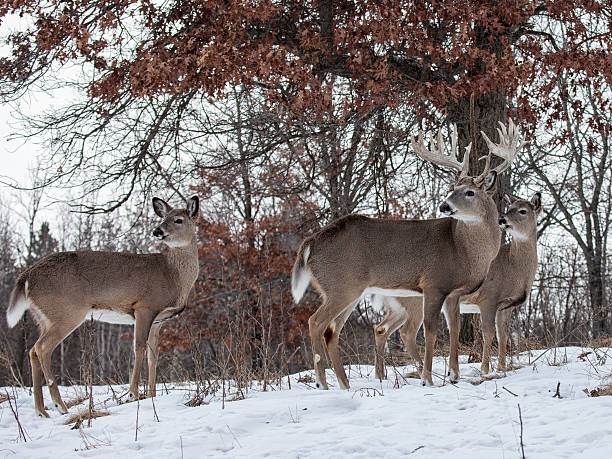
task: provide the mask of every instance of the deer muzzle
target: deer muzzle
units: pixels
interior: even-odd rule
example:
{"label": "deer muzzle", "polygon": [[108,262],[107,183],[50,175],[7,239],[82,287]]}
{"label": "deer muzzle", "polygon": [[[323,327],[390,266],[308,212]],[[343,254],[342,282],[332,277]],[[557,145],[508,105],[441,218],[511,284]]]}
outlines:
{"label": "deer muzzle", "polygon": [[450,216],[454,214],[455,212],[452,208],[447,202],[443,202],[440,206],[439,209],[440,213],[446,216]]}
{"label": "deer muzzle", "polygon": [[163,239],[165,235],[165,233],[159,226],[152,231],[153,236],[158,238]]}

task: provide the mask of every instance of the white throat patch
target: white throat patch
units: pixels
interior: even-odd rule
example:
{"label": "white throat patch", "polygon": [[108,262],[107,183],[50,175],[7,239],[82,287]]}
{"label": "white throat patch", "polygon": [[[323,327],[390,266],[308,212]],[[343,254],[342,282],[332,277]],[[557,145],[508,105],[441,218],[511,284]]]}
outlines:
{"label": "white throat patch", "polygon": [[178,241],[169,241],[165,240],[163,241],[168,247],[173,248],[185,247],[189,245],[188,241],[187,243]]}
{"label": "white throat patch", "polygon": [[467,224],[478,224],[482,222],[482,219],[478,217],[471,215],[462,215],[458,213],[452,214],[452,218],[454,218],[463,222]]}
{"label": "white throat patch", "polygon": [[507,232],[514,238],[518,241],[524,241],[529,240],[527,236],[517,231],[514,228],[508,227],[504,230]]}

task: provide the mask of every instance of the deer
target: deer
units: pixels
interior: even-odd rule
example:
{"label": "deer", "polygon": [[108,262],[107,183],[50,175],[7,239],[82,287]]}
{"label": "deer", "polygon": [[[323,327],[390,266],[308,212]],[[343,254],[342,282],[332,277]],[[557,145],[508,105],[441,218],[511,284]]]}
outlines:
{"label": "deer", "polygon": [[[530,200],[524,200],[508,194],[503,195],[509,209],[499,217],[499,226],[511,236],[511,241],[502,245],[498,254],[491,265],[485,281],[478,291],[460,299],[460,313],[479,313],[481,317],[483,344],[481,373],[486,374],[490,372],[490,359],[492,342],[496,333],[498,342],[498,371],[506,371],[506,355],[510,317],[513,310],[525,303],[531,289],[537,270],[537,219],[542,210],[541,195],[538,191]],[[422,364],[416,346],[416,336],[423,320],[422,303],[411,298],[372,298],[373,305],[384,304],[385,317],[381,323],[374,327],[376,347],[375,358],[375,374],[381,380],[385,378],[384,359],[384,348],[389,335],[401,327],[400,336],[408,352],[419,368]]]}
{"label": "deer", "polygon": [[82,323],[89,319],[109,323],[134,325],[134,364],[130,379],[128,400],[138,399],[140,373],[146,349],[149,375],[147,396],[156,396],[156,373],[159,335],[163,322],[176,316],[184,310],[188,296],[198,276],[199,268],[196,234],[196,221],[199,210],[199,198],[195,196],[188,200],[186,208],[173,208],[162,199],[154,197],[152,203],[154,212],[163,220],[151,233],[166,246],[165,252],[144,254],[92,251],[69,251],[56,253],[46,256],[21,273],[10,296],[6,316],[9,327],[14,328],[27,309],[38,324],[40,336],[29,352],[32,374],[35,411],[40,417],[50,417],[44,405],[42,389],[43,374],[56,410],[65,415],[68,410],[59,393],[57,382],[51,368],[52,351]]}
{"label": "deer", "polygon": [[[421,134],[411,142],[418,155],[430,161],[457,169],[460,173],[451,193],[440,205],[439,210],[446,217],[426,220],[387,220],[352,214],[333,221],[312,236],[306,238],[299,247],[292,272],[291,288],[294,301],[298,304],[311,282],[322,298],[322,304],[308,319],[317,388],[328,389],[322,357],[325,343],[340,389],[350,388],[342,363],[338,342],[339,335],[350,314],[362,296],[368,294],[402,297],[415,296],[423,297],[423,318],[426,346],[421,378],[424,385],[433,386],[431,371],[439,314],[444,304],[448,315],[456,315],[458,319],[449,321],[451,341],[459,342],[459,314],[458,301],[460,297],[478,290],[499,250],[501,238],[497,209],[492,197],[496,190],[497,175],[513,162],[519,145],[517,128],[510,122],[509,129],[505,128],[499,144],[490,143],[485,172],[475,177],[468,175],[471,144],[467,146],[461,162],[457,157],[457,130],[453,129],[450,154],[446,155],[439,132],[437,147],[427,151]],[[458,355],[450,355],[451,371],[455,380],[459,378]],[[491,153],[504,160],[497,168],[490,169]]]}

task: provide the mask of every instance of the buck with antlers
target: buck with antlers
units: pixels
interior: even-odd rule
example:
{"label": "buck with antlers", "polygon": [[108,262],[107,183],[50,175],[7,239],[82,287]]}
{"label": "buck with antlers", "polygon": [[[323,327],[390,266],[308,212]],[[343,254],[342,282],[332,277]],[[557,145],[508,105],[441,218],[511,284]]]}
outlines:
{"label": "buck with antlers", "polygon": [[[504,163],[490,171],[490,155],[487,161],[487,170],[477,177],[468,176],[470,146],[466,147],[463,162],[456,158],[456,127],[453,132],[450,156],[444,153],[440,134],[437,149],[426,150],[421,136],[412,142],[417,154],[430,161],[457,169],[461,172],[452,192],[440,206],[440,211],[449,218],[426,220],[380,220],[358,215],[350,215],[336,220],[314,235],[304,240],[300,247],[292,273],[292,291],[295,301],[299,302],[311,281],[323,298],[323,303],[309,320],[317,387],[327,389],[323,359],[323,340],[326,346],[340,386],[348,389],[349,384],[341,359],[338,343],[339,332],[362,294],[381,294],[387,296],[424,296],[425,356],[421,378],[424,384],[432,385],[431,368],[439,315],[444,303],[448,314],[459,316],[458,300],[462,296],[476,291],[484,281],[491,263],[499,251],[501,232],[498,222],[498,212],[491,196],[495,190],[497,174],[509,166],[515,157],[518,144],[518,133],[512,124],[498,145],[488,142],[491,153],[504,158]],[[458,342],[459,322],[450,320],[451,341]],[[457,356],[450,356],[453,379],[459,377]]]}
{"label": "buck with antlers", "polygon": [[184,308],[189,293],[197,278],[199,269],[196,235],[196,222],[199,206],[198,196],[194,196],[189,201],[186,209],[174,209],[161,199],[153,198],[153,211],[164,220],[152,233],[169,247],[165,253],[139,254],[85,251],[61,252],[47,256],[28,268],[20,275],[11,295],[7,312],[7,320],[10,327],[15,326],[27,308],[37,321],[41,334],[30,352],[35,408],[39,416],[49,416],[45,409],[42,391],[43,373],[56,409],[63,414],[67,412],[51,368],[51,356],[53,351],[72,331],[89,318],[107,323],[134,324],[134,344],[135,360],[129,388],[130,398],[137,398],[140,372],[146,348],[149,371],[149,395],[154,397],[159,333],[163,321],[181,312]]}
{"label": "buck with antlers", "polygon": [[[529,202],[506,194],[505,199],[510,208],[499,219],[500,227],[512,236],[511,242],[501,246],[499,253],[491,265],[485,281],[478,291],[460,299],[461,312],[480,312],[483,337],[483,345],[481,371],[486,374],[490,369],[491,344],[496,331],[498,342],[498,370],[506,371],[506,348],[508,339],[509,321],[513,308],[524,303],[531,289],[537,269],[537,216],[542,210],[540,193],[536,193]],[[381,379],[385,378],[384,359],[384,348],[388,336],[400,327],[400,336],[410,355],[419,367],[421,363],[416,344],[416,335],[422,323],[423,314],[421,301],[410,298],[373,298],[373,304],[384,304],[385,318],[374,330],[376,345],[375,364],[376,376]]]}

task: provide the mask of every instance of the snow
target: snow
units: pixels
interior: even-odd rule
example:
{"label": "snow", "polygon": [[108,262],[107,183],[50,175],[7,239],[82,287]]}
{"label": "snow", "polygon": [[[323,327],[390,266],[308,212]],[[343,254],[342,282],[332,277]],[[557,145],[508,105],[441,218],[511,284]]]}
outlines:
{"label": "snow", "polygon": [[[285,376],[282,389],[277,386],[265,392],[257,388],[250,389],[243,400],[223,401],[220,391],[204,405],[190,408],[184,404],[193,394],[193,385],[160,386],[154,407],[151,399],[117,405],[109,386],[94,387],[96,407],[110,412],[109,416],[93,419],[91,428],[73,430],[62,423],[68,418],[50,409],[51,420],[35,417],[32,397],[27,389],[3,388],[0,393],[15,394],[20,421],[29,438],[27,442],[18,439],[18,426],[7,402],[0,403],[0,457],[124,457],[215,458],[237,457],[304,458],[344,457],[367,458],[426,457],[481,458],[521,458],[519,404],[522,413],[524,450],[526,458],[608,458],[612,449],[612,397],[589,397],[583,391],[612,382],[612,348],[586,349],[574,347],[532,352],[519,357],[522,367],[477,385],[470,383],[483,381],[478,371],[479,363],[461,363],[462,379],[456,386],[444,382],[445,363],[442,357],[435,358],[436,387],[422,387],[419,380],[403,377],[414,367],[388,368],[389,379],[382,382],[375,379],[372,365],[348,366],[351,390],[339,390],[332,371],[328,371],[331,391],[314,390],[312,372],[291,375],[291,390]],[[82,388],[64,387],[61,392],[67,402]],[[85,402],[68,410],[72,414],[87,407]],[[48,392],[44,387],[45,404],[52,406]],[[553,397],[558,382],[561,398]],[[112,386],[115,391],[125,391],[126,387]],[[139,437],[135,441],[137,415]]]}

